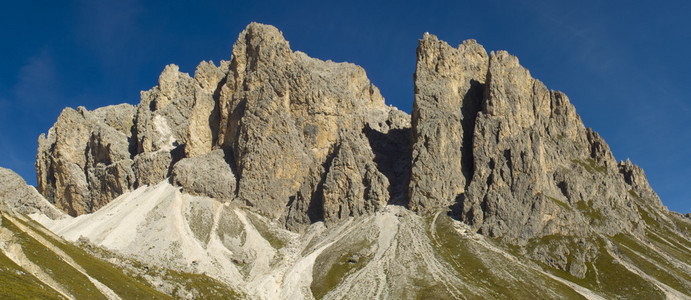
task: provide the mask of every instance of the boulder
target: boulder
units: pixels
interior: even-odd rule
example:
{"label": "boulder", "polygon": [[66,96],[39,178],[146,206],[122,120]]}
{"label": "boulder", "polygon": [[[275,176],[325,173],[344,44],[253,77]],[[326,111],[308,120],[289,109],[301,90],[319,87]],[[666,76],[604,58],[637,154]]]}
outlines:
{"label": "boulder", "polygon": [[170,179],[172,184],[182,188],[182,192],[194,195],[198,195],[210,197],[222,200],[229,201],[235,196],[236,179],[228,162],[232,161],[232,157],[227,157],[223,150],[218,149],[201,156],[189,158],[184,158],[174,165]]}

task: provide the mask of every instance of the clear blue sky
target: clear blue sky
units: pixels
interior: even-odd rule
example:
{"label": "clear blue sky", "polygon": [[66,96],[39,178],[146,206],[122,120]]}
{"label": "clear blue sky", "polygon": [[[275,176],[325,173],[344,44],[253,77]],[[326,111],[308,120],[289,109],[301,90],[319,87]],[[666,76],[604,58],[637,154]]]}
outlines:
{"label": "clear blue sky", "polygon": [[276,25],[294,48],[317,58],[352,62],[364,67],[373,83],[378,86],[388,103],[410,112],[413,100],[413,75],[417,42],[424,32],[431,32],[454,46],[469,38],[475,38],[489,50],[507,50],[551,89],[564,91],[570,98],[586,125],[595,129],[606,139],[618,160],[629,158],[644,168],[653,187],[671,210],[691,213],[691,59],[691,1],[450,1],[446,2],[424,1],[340,1],[334,3],[286,1],[263,3],[252,1],[224,1],[199,3],[195,1],[85,1],[12,1],[4,4],[0,17],[0,32],[3,43],[0,52],[0,166],[14,169],[31,184],[35,184],[34,163],[38,136],[52,126],[63,107],[84,105],[89,109],[125,102],[135,104],[139,103],[139,91],[152,88],[166,63],[176,63],[185,72],[192,73],[199,61],[229,59],[232,46],[240,31],[251,21]]}

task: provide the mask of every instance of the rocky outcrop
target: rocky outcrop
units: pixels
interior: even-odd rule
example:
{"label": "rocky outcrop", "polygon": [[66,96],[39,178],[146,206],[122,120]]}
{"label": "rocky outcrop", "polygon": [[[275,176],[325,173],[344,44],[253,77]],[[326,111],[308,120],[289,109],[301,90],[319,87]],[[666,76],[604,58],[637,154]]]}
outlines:
{"label": "rocky outcrop", "polygon": [[488,60],[487,54],[483,47],[473,40],[469,40],[455,48],[429,34],[425,34],[419,45],[417,52],[418,57],[415,75],[415,100],[412,115],[412,167],[410,185],[410,208],[417,211],[422,211],[437,207],[449,205],[463,194],[472,174],[472,138],[476,114],[482,99]]}
{"label": "rocky outcrop", "polygon": [[141,100],[137,108],[136,125],[137,153],[161,151],[170,151],[181,145],[185,144],[188,136],[187,131],[191,109],[194,102],[194,80],[186,73],[179,72],[178,66],[172,64],[165,67],[159,78],[157,86],[148,91],[141,92]]}
{"label": "rocky outcrop", "polygon": [[31,186],[27,185],[25,181],[17,174],[11,170],[0,167],[0,210],[7,212],[10,211],[25,214],[41,213],[52,219],[60,219],[66,215],[56,208],[42,196],[38,193],[36,189]]}
{"label": "rocky outcrop", "polygon": [[504,51],[488,54],[472,40],[454,48],[430,35],[425,35],[420,42],[415,80],[416,99],[412,117],[413,145],[409,208],[423,212],[451,206],[459,218],[491,236],[500,236],[518,241],[551,234],[586,235],[592,222],[599,224],[599,229],[610,234],[633,230],[640,218],[630,204],[629,190],[651,191],[643,174],[628,163],[618,166],[608,146],[598,134],[585,127],[564,93],[549,90],[518,63],[518,59]]}
{"label": "rocky outcrop", "polygon": [[131,187],[135,180],[132,170],[131,147],[135,108],[127,103],[88,111],[82,106],[76,110],[69,108],[63,110],[54,126],[49,130],[48,135],[40,135],[36,165],[37,175],[37,190],[58,207],[73,216],[90,212],[102,206]]}
{"label": "rocky outcrop", "polygon": [[[40,190],[46,197],[74,215],[91,212],[130,188],[154,184],[168,178],[186,192],[236,201],[274,219],[280,218],[294,228],[319,220],[335,221],[377,210],[393,197],[405,203],[409,161],[409,115],[386,105],[377,88],[371,84],[362,68],[348,63],[337,63],[310,58],[304,53],[291,51],[288,43],[277,28],[252,22],[240,35],[233,49],[231,60],[216,66],[211,62],[201,62],[192,78],[174,65],[165,66],[156,87],[141,93],[141,100],[133,117],[120,128],[114,128],[108,123],[91,122],[73,110],[66,110],[51,131],[62,134],[52,134],[39,150],[37,168],[38,177],[53,179]],[[67,157],[56,149],[69,148]],[[48,158],[52,156],[61,157],[59,164]],[[118,132],[127,132],[125,136],[114,136]],[[85,152],[95,152],[84,157]]]}
{"label": "rocky outcrop", "polygon": [[[263,213],[274,218],[284,214],[286,205],[293,199],[292,205],[308,207],[313,200],[323,203],[319,191],[330,166],[329,162],[340,142],[361,134],[367,125],[378,130],[386,121],[392,108],[386,106],[377,88],[370,83],[362,68],[348,63],[326,62],[311,58],[300,52],[292,52],[288,43],[277,29],[271,26],[252,23],[242,32],[234,47],[228,76],[220,94],[220,123],[218,145],[232,149],[239,178],[237,196],[241,201]],[[300,219],[305,218],[304,211],[301,216],[292,216]],[[377,199],[385,202],[389,199]]]}
{"label": "rocky outcrop", "polygon": [[[622,233],[642,235],[644,226],[642,214],[656,215],[653,210],[664,210],[659,198],[650,187],[641,169],[627,161],[617,164],[606,142],[595,132],[585,126],[565,94],[548,90],[543,83],[531,77],[529,71],[519,64],[518,59],[504,51],[493,52],[488,55],[473,41],[467,41],[455,49],[427,34],[420,42],[415,80],[415,103],[412,118],[412,166],[409,208],[424,213],[450,207],[453,214],[479,232],[519,246],[529,246],[531,257],[548,265],[566,271],[579,278],[585,276],[585,263],[593,260],[599,253],[596,236],[602,234],[613,236]],[[544,237],[560,237],[545,243]]]}
{"label": "rocky outcrop", "polygon": [[174,165],[171,175],[171,183],[182,188],[183,192],[188,194],[206,196],[225,201],[229,201],[234,198],[236,183],[236,179],[231,169],[229,161],[233,157],[228,157],[221,148],[204,155],[190,158],[185,158]]}
{"label": "rocky outcrop", "polygon": [[340,142],[323,185],[323,201],[324,219],[328,221],[341,219],[352,216],[356,216],[377,211],[385,206],[389,198],[388,188],[389,184],[388,180],[377,168],[374,162],[374,154],[369,146],[364,134],[353,134],[353,137],[349,136],[344,140]]}
{"label": "rocky outcrop", "polygon": [[646,204],[654,208],[666,211],[666,209],[663,205],[660,198],[653,190],[648,182],[643,169],[632,163],[628,158],[625,162],[621,161],[618,165],[619,171],[624,177],[624,181],[627,185],[630,194],[634,195],[638,195],[639,198],[646,200]]}
{"label": "rocky outcrop", "polygon": [[629,162],[617,164],[607,144],[597,133],[585,127],[564,93],[549,90],[518,63],[518,59],[503,51],[488,54],[480,44],[470,39],[455,48],[427,33],[419,43],[415,85],[415,100],[412,117],[385,104],[377,88],[370,83],[363,69],[352,64],[318,60],[292,50],[280,31],[271,26],[252,23],[240,34],[229,61],[200,63],[192,78],[174,65],[165,66],[157,86],[143,93],[138,107],[124,105],[91,111],[66,109],[48,135],[41,138],[37,162],[40,192],[72,215],[91,212],[131,188],[158,183],[167,178],[187,193],[235,201],[297,230],[320,219],[330,223],[379,210],[388,203],[402,204],[421,214],[451,207],[453,214],[480,232],[520,244],[535,238],[556,234],[583,237],[596,233],[642,232],[640,210],[664,208],[640,169]]}
{"label": "rocky outcrop", "polygon": [[185,148],[185,153],[187,157],[192,157],[205,154],[211,151],[213,147],[217,143],[218,133],[220,122],[220,113],[218,103],[221,87],[225,84],[226,76],[229,66],[229,61],[221,61],[220,67],[216,67],[212,62],[203,62],[196,68],[194,76],[194,102],[189,118],[189,125],[187,141]]}
{"label": "rocky outcrop", "polygon": [[128,190],[145,185],[156,184],[170,176],[173,165],[183,157],[202,155],[211,151],[213,139],[218,127],[218,114],[217,103],[219,84],[225,75],[224,62],[219,69],[211,62],[203,62],[198,66],[194,79],[174,65],[166,66],[159,78],[158,86],[141,93],[141,100],[138,106],[123,104],[89,111],[82,107],[77,109],[65,108],[48,134],[40,137],[36,165],[38,182],[37,189],[50,201],[73,216],[92,212]]}
{"label": "rocky outcrop", "polygon": [[598,228],[609,234],[615,234],[625,230],[632,230],[632,224],[639,222],[639,216],[627,203],[627,189],[617,169],[617,165],[608,146],[597,133],[585,128],[574,108],[563,93],[549,90],[539,81],[532,78],[527,70],[520,65],[517,58],[503,51],[491,54],[482,108],[478,113],[473,140],[473,153],[475,172],[461,205],[460,217],[467,222],[477,226],[486,234],[524,240],[534,237],[553,234],[572,235],[584,235],[590,228],[593,213],[574,211],[579,202],[588,203],[580,206],[607,216]]}

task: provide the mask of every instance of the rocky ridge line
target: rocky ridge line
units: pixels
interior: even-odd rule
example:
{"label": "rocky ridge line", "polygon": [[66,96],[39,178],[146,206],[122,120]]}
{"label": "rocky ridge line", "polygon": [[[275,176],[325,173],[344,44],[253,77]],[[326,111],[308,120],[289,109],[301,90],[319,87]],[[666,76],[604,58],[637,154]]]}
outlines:
{"label": "rocky ridge line", "polygon": [[280,32],[271,26],[252,23],[240,34],[229,61],[200,63],[192,78],[172,64],[165,68],[156,87],[141,93],[141,103],[135,107],[126,104],[89,111],[65,109],[47,135],[40,138],[37,159],[38,191],[72,216],[92,212],[127,190],[160,182],[166,178],[186,192],[240,203],[295,230],[317,221],[335,222],[350,217],[374,212],[390,203],[401,204],[421,214],[451,207],[454,215],[480,232],[522,244],[533,238],[558,234],[585,238],[597,233],[612,235],[623,232],[641,233],[644,228],[639,210],[666,210],[649,185],[642,170],[629,162],[616,162],[607,144],[597,133],[585,127],[564,93],[549,90],[505,51],[489,53],[472,39],[455,48],[427,33],[419,43],[415,83],[415,100],[412,116],[386,105],[377,88],[370,83],[363,69],[352,64],[318,60],[292,50]]}
{"label": "rocky ridge line", "polygon": [[377,88],[370,83],[363,69],[352,64],[317,60],[299,52],[293,52],[277,28],[252,22],[238,37],[230,61],[222,61],[217,68],[212,62],[201,62],[192,78],[174,65],[165,66],[156,87],[141,93],[141,102],[135,107],[125,104],[89,111],[84,108],[64,110],[49,133],[40,137],[36,164],[39,190],[49,200],[73,216],[93,212],[127,190],[157,183],[167,178],[187,192],[242,203],[295,229],[319,220],[333,221],[374,211],[387,204],[392,197],[402,202],[405,197],[405,178],[409,175],[397,162],[406,156],[409,115],[385,104]]}

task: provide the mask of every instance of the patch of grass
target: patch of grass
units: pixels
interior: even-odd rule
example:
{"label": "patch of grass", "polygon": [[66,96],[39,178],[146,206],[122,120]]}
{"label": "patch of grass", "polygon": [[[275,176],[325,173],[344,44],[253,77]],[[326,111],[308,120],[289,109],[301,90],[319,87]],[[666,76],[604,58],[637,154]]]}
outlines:
{"label": "patch of grass", "polygon": [[[655,246],[664,251],[668,254],[672,256],[681,261],[687,262],[691,261],[691,251],[688,249],[691,249],[688,245],[684,245],[684,241],[689,242],[683,238],[679,239],[675,239],[675,234],[670,231],[664,231],[661,233],[648,228],[646,231],[646,236]],[[660,238],[664,235],[664,239]]]}
{"label": "patch of grass", "polygon": [[657,216],[655,214],[654,210],[650,208],[636,192],[630,189],[629,193],[636,199],[638,203],[634,203],[637,208],[642,220],[650,227],[654,228],[658,230],[663,228],[665,223]]}
{"label": "patch of grass", "polygon": [[[92,256],[82,249],[75,245],[57,240],[50,236],[44,234],[39,230],[34,231],[63,251],[68,255],[87,272],[90,276],[106,285],[123,299],[170,299],[171,297],[157,291],[150,287],[146,281],[142,279],[136,279],[126,274],[118,267],[112,264]],[[37,224],[32,225],[20,219],[16,219],[27,227],[41,226]],[[85,299],[95,299],[92,297],[86,297]],[[72,277],[61,275],[58,277]],[[82,297],[75,295],[77,298],[82,299]],[[97,295],[101,295],[99,291]]]}
{"label": "patch of grass", "polygon": [[275,233],[274,229],[270,228],[266,223],[261,220],[257,216],[250,212],[246,213],[248,219],[257,230],[261,234],[264,239],[266,239],[273,248],[278,250],[286,246],[286,241],[277,234]]}
{"label": "patch of grass", "polygon": [[556,204],[560,206],[566,210],[570,212],[571,208],[569,205],[562,201],[554,197],[546,195],[541,192],[540,191],[537,195],[536,193],[536,197],[543,197],[541,196],[548,198],[554,202]]}
{"label": "patch of grass", "polygon": [[[634,299],[666,299],[665,294],[661,290],[651,283],[632,272],[622,265],[617,262],[607,251],[604,245],[605,241],[599,240],[599,255],[594,261],[586,264],[587,270],[584,278],[579,278],[572,275],[567,271],[552,268],[541,262],[537,263],[541,265],[548,271],[555,275],[597,292],[602,293],[607,298]],[[556,237],[550,237],[547,239],[552,239]]]}
{"label": "patch of grass", "polygon": [[678,269],[671,264],[664,258],[639,242],[633,236],[622,234],[618,234],[612,238],[620,252],[628,258],[639,268],[649,275],[654,277],[669,286],[688,295],[691,295],[691,275],[688,274]]}
{"label": "patch of grass", "polygon": [[21,246],[23,252],[29,260],[40,267],[46,273],[66,289],[74,296],[79,299],[106,299],[104,295],[95,287],[88,278],[63,260],[59,256],[39,242],[27,234],[22,231],[11,222],[6,220],[2,225],[13,233],[15,241]]}
{"label": "patch of grass", "polygon": [[0,299],[63,299],[63,297],[57,292],[37,279],[17,265],[0,251]]}
{"label": "patch of grass", "polygon": [[[659,212],[647,205],[639,195],[635,191],[631,190],[629,192],[637,201],[636,205],[641,218],[648,226],[646,230],[646,236],[654,243],[668,253],[683,261],[691,261],[691,240],[681,232],[674,231],[680,229],[679,225],[685,225],[684,221],[676,220],[675,216],[668,216],[671,222],[662,217]],[[664,237],[664,241],[659,237]]]}
{"label": "patch of grass", "polygon": [[[214,279],[204,275],[179,272],[174,270],[166,269],[165,272],[165,279],[178,283],[185,287],[186,291],[196,291],[196,298],[202,299],[241,299],[246,297],[226,285]],[[177,295],[179,291],[175,290],[172,294]]]}
{"label": "patch of grass", "polygon": [[604,165],[599,165],[594,159],[590,158],[589,158],[585,160],[587,161],[577,160],[575,159],[571,161],[576,164],[580,165],[588,172],[592,174],[593,174],[597,172],[605,174],[607,174],[607,167]]}
{"label": "patch of grass", "polygon": [[576,207],[582,214],[590,219],[590,224],[598,224],[602,222],[605,218],[601,211],[593,208],[593,200],[589,200],[588,202],[584,201],[580,201],[576,203]]}
{"label": "patch of grass", "polygon": [[[446,262],[460,275],[468,282],[478,286],[491,286],[492,288],[484,291],[489,295],[475,295],[471,291],[464,294],[471,298],[524,299],[533,298],[537,291],[542,292],[553,291],[561,297],[568,299],[584,299],[579,294],[569,287],[546,276],[537,272],[509,262],[503,257],[492,257],[497,255],[482,248],[478,249],[478,245],[460,236],[453,226],[452,221],[448,216],[440,216],[437,220],[435,231],[436,238],[432,238],[436,253],[440,259]],[[499,260],[506,263],[498,269],[485,264],[485,260],[492,258],[492,263]],[[500,276],[503,272],[499,270],[507,270],[511,273],[511,277]],[[514,246],[512,251],[520,252],[519,248]]]}
{"label": "patch of grass", "polygon": [[637,200],[642,201],[641,197],[633,190],[629,190],[628,193]]}
{"label": "patch of grass", "polygon": [[638,204],[636,204],[639,213],[644,222],[649,226],[654,227],[660,227],[660,225],[658,221],[654,218],[645,210]]}
{"label": "patch of grass", "polygon": [[[413,279],[413,281],[410,290],[405,290],[402,295],[401,299],[414,299],[418,300],[439,299],[453,299],[458,298],[448,292],[447,288],[440,282],[435,282],[428,280]],[[464,295],[472,299],[471,295]],[[474,296],[478,299],[481,297]]]}
{"label": "patch of grass", "polygon": [[[367,256],[360,256],[358,262],[351,262],[350,259],[353,255],[360,253],[363,249],[369,249],[373,243],[365,239],[353,243],[352,242],[347,245],[333,245],[327,249],[315,260],[314,269],[313,271],[315,275],[310,288],[315,299],[320,299],[339,284],[350,274],[364,267],[371,259],[371,255]],[[327,253],[341,253],[335,256],[331,255],[327,255]],[[340,248],[341,251],[335,250]]]}

